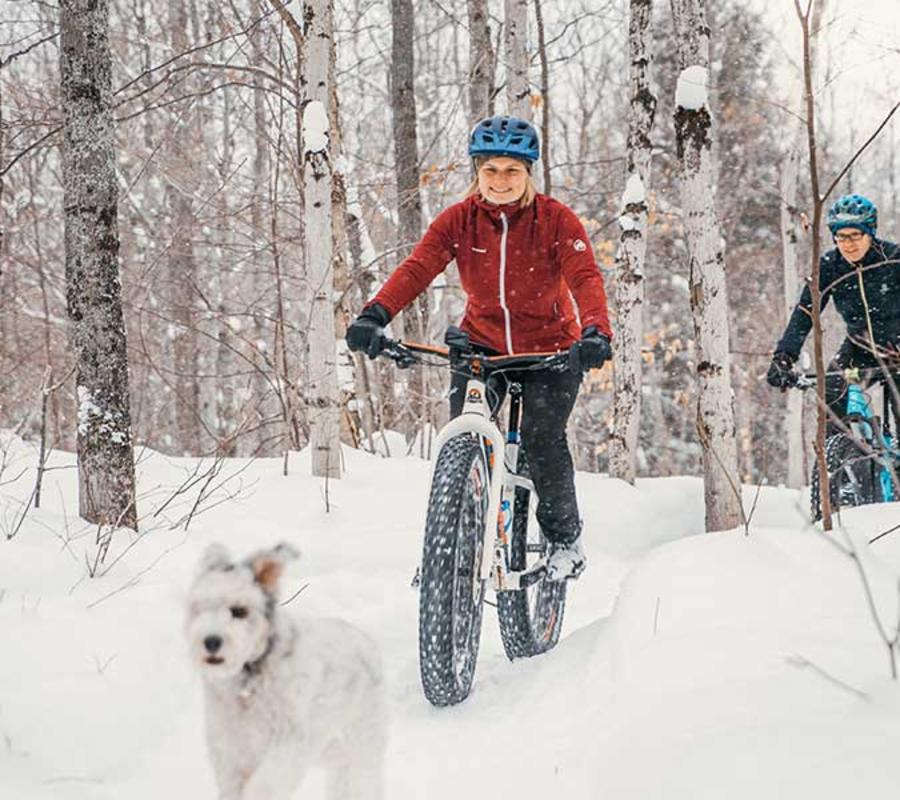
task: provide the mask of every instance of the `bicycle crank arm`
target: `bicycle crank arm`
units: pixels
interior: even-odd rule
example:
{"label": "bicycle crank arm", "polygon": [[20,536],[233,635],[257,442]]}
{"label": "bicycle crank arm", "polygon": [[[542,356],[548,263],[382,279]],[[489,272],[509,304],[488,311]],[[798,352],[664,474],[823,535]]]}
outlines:
{"label": "bicycle crank arm", "polygon": [[498,571],[495,575],[494,588],[496,592],[511,591],[523,589],[533,585],[542,580],[546,576],[547,569],[544,564],[540,564],[528,570],[519,572],[506,572],[500,575]]}

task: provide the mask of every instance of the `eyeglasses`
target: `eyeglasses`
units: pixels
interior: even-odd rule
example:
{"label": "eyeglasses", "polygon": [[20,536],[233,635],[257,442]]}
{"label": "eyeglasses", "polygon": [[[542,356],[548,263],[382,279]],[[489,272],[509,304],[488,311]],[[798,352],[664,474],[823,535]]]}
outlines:
{"label": "eyeglasses", "polygon": [[854,232],[852,233],[840,233],[834,234],[834,241],[840,243],[855,243],[861,241],[866,234],[861,232]]}

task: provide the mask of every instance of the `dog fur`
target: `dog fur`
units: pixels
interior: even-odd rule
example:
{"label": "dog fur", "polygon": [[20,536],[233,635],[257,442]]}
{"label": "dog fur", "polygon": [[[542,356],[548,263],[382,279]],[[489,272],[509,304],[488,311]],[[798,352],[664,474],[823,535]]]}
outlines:
{"label": "dog fur", "polygon": [[386,737],[385,699],[380,661],[375,643],[358,629],[336,619],[293,620],[278,607],[277,583],[286,561],[299,555],[292,547],[283,544],[235,563],[218,544],[208,548],[191,590],[187,628],[191,654],[204,680],[207,745],[222,800],[289,800],[313,763],[326,766],[327,800],[381,800],[383,796],[383,766]]}

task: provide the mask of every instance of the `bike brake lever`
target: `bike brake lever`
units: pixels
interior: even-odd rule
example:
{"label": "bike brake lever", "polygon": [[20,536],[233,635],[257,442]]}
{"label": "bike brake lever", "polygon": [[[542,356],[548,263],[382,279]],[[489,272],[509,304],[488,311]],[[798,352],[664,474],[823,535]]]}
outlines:
{"label": "bike brake lever", "polygon": [[416,363],[416,358],[412,353],[396,342],[392,341],[384,348],[382,352],[394,361],[400,369],[406,369],[412,366]]}

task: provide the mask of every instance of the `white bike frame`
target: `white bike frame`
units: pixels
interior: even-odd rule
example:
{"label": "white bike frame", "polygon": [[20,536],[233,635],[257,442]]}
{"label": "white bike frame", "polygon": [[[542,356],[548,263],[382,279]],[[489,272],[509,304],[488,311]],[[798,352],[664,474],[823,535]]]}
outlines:
{"label": "white bike frame", "polygon": [[[482,580],[489,581],[495,592],[515,590],[522,587],[521,578],[526,573],[507,570],[505,520],[501,515],[501,507],[504,491],[519,486],[534,492],[533,482],[514,473],[520,446],[518,442],[506,442],[503,434],[491,418],[490,408],[487,400],[485,383],[481,378],[473,376],[468,380],[462,413],[447,423],[438,434],[432,471],[432,483],[441,448],[451,439],[465,433],[477,434],[491,444],[494,464],[488,466],[491,471],[489,504],[483,532],[483,542],[480,572]],[[484,556],[488,553],[494,554],[490,559]]]}

